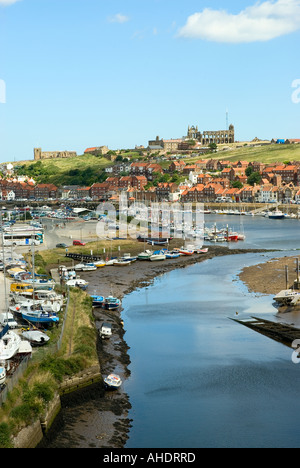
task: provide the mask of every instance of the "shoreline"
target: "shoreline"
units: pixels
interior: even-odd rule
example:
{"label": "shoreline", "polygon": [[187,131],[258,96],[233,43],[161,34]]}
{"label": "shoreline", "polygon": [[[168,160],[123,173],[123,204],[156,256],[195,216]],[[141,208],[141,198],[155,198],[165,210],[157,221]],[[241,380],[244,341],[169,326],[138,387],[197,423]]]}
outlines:
{"label": "shoreline", "polygon": [[[139,288],[146,287],[154,281],[156,277],[180,268],[185,268],[219,256],[244,254],[249,253],[265,253],[266,249],[244,249],[240,248],[232,249],[221,246],[210,246],[207,254],[195,254],[191,256],[182,256],[176,259],[165,260],[161,262],[137,261],[128,266],[122,267],[113,266],[101,268],[93,272],[82,273],[81,277],[89,281],[88,294],[96,293],[105,296],[111,294],[121,299]],[[97,421],[97,440],[93,443],[89,442],[85,447],[107,448],[124,448],[132,422],[128,416],[128,412],[131,407],[129,397],[122,388],[115,392],[108,392],[101,398],[97,397],[97,409],[101,414]],[[122,324],[121,320],[123,308],[118,311],[109,311],[99,308],[93,308],[93,313],[97,330],[103,321],[111,322],[113,327],[113,336],[108,340],[99,340],[98,354],[102,375],[116,371],[124,380],[130,376],[130,361],[129,348],[126,342],[126,324]],[[80,442],[80,447],[84,448],[85,444],[83,440],[86,435],[86,427],[80,424],[73,428],[79,432],[83,429],[85,436],[77,434],[77,438]],[[72,409],[66,419],[72,426],[72,417]],[[74,399],[74,408],[81,403],[80,397]],[[85,416],[81,414],[81,421],[87,422],[90,414],[86,414],[86,420]],[[91,433],[90,437],[95,439],[95,434]],[[67,407],[62,411],[68,411]]]}
{"label": "shoreline", "polygon": [[[292,288],[297,275],[296,270],[296,261],[297,255],[293,256],[277,257],[276,256],[268,261],[260,264],[244,268],[240,273],[239,277],[245,284],[250,292],[251,292],[269,295],[276,294],[281,290],[288,289],[285,287]],[[286,281],[286,266],[288,269],[288,284]]]}

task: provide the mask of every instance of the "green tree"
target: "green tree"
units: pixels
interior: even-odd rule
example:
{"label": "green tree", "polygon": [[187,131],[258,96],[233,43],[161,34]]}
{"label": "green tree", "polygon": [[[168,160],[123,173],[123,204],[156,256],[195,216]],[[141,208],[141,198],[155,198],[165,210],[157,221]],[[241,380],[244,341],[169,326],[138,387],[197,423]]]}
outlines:
{"label": "green tree", "polygon": [[248,166],[246,169],[245,173],[248,178],[254,171],[254,170],[252,166]]}
{"label": "green tree", "polygon": [[247,182],[249,183],[247,184],[254,186],[254,184],[260,184],[262,179],[260,172],[253,172],[248,178]]}
{"label": "green tree", "polygon": [[239,188],[239,189],[243,187],[243,185],[241,181],[235,181],[233,182],[232,183],[232,187],[235,188]]}
{"label": "green tree", "polygon": [[217,144],[215,143],[211,143],[208,145],[212,152],[216,152],[217,148]]}

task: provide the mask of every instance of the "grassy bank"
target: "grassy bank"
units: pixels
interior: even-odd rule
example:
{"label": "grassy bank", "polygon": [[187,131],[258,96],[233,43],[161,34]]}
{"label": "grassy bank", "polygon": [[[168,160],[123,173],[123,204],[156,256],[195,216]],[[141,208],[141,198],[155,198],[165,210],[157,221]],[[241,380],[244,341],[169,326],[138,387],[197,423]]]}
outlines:
{"label": "grassy bank", "polygon": [[49,333],[50,339],[49,343],[42,348],[34,350],[32,358],[22,378],[9,394],[7,399],[0,409],[0,448],[7,448],[12,447],[12,436],[16,435],[21,429],[30,425],[40,418],[49,404],[53,399],[64,379],[76,374],[85,369],[98,364],[98,358],[96,349],[97,333],[94,323],[92,313],[91,301],[88,295],[79,289],[71,289],[69,304],[60,350],[56,352],[56,344],[61,333],[62,319],[58,328],[54,327]]}

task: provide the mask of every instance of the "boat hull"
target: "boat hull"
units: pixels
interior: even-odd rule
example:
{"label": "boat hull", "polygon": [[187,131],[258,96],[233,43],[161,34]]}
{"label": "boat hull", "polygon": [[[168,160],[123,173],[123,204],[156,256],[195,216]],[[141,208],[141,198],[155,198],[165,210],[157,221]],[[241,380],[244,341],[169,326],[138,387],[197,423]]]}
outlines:
{"label": "boat hull", "polygon": [[23,319],[32,323],[39,323],[50,324],[57,323],[59,322],[59,318],[56,316],[50,315],[52,316],[50,316],[46,314],[34,315],[36,314],[21,313]]}

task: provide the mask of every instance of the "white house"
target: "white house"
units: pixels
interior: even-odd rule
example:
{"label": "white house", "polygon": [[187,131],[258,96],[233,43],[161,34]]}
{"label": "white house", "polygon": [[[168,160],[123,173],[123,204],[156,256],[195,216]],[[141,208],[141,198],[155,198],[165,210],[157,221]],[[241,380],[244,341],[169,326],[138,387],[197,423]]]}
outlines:
{"label": "white house", "polygon": [[278,202],[278,187],[270,186],[271,185],[267,185],[265,186],[261,186],[261,187],[256,193],[256,202],[261,203],[271,203]]}
{"label": "white house", "polygon": [[15,200],[16,196],[14,191],[12,190],[4,190],[0,191],[0,198],[3,200],[12,201],[10,200]]}

